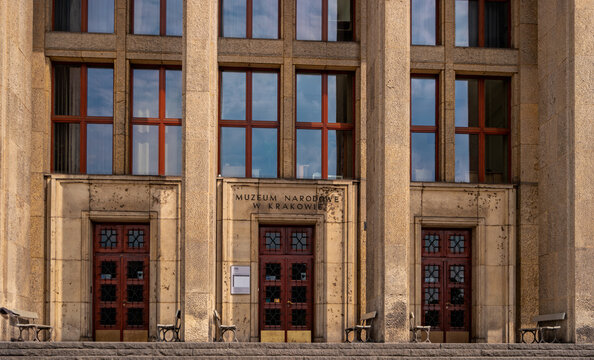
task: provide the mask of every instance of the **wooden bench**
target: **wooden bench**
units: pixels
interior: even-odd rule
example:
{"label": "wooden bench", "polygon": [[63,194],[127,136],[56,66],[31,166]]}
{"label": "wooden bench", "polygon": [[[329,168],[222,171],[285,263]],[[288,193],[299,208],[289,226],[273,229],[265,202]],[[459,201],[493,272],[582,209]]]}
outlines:
{"label": "wooden bench", "polygon": [[32,321],[37,319],[38,317],[37,313],[21,310],[12,310],[2,307],[0,309],[0,313],[4,318],[8,317],[11,325],[19,329],[19,336],[17,341],[24,341],[23,336],[23,331],[27,330],[27,338],[31,339],[31,330],[33,333],[33,341],[40,341],[39,334],[44,331],[46,331],[46,341],[52,341],[53,326],[32,323]]}
{"label": "wooden bench", "polygon": [[219,333],[219,337],[215,339],[215,341],[224,342],[224,334],[228,331],[232,331],[233,335],[234,342],[238,342],[237,336],[236,333],[236,325],[222,325],[220,316],[219,315],[217,311],[218,310],[214,310],[214,316],[217,328]]}
{"label": "wooden bench", "polygon": [[410,312],[410,332],[411,330],[413,336],[412,341],[416,343],[419,342],[419,336],[420,334],[422,339],[422,333],[425,333],[426,339],[422,342],[431,342],[430,339],[430,334],[431,326],[418,326],[416,325],[414,313]]}
{"label": "wooden bench", "polygon": [[[561,326],[558,325],[554,326],[545,326],[541,325],[542,323],[565,320],[566,316],[566,313],[557,313],[551,314],[540,315],[533,318],[533,322],[537,323],[537,327],[531,328],[523,328],[519,329],[522,343],[526,343],[525,335],[529,333],[532,334],[532,343],[542,343],[549,342],[551,343],[558,342],[557,333]],[[553,338],[551,341],[547,341],[545,335],[546,331],[553,334]]]}
{"label": "wooden bench", "polygon": [[[352,332],[354,332],[353,342],[357,342],[358,340],[362,342],[368,342],[371,338],[371,329],[373,321],[377,314],[376,310],[365,314],[361,316],[359,324],[357,324],[352,327],[346,328],[345,331],[346,342],[350,344],[349,335]],[[365,330],[365,338],[362,337],[363,330]]]}
{"label": "wooden bench", "polygon": [[[173,324],[157,324],[158,337],[157,341],[161,342],[165,342],[172,341],[177,342],[181,341],[179,334],[181,326],[181,311],[179,308],[176,312]],[[171,332],[171,336],[168,340],[167,335],[168,332]]]}

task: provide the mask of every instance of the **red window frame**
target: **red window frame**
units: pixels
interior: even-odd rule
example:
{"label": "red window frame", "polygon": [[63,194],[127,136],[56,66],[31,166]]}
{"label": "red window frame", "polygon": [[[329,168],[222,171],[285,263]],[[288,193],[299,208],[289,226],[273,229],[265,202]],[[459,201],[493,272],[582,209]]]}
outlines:
{"label": "red window frame", "polygon": [[[319,0],[322,1],[322,41],[328,42],[328,0]],[[356,41],[356,5],[354,0],[351,0],[351,5],[353,32],[353,39],[350,41]],[[295,35],[295,39],[301,41],[313,41],[311,40],[300,40],[296,38],[297,34],[297,19],[295,22],[295,30],[294,28]],[[296,20],[297,18],[297,2],[300,0],[295,0],[295,10],[294,8],[295,15]]]}
{"label": "red window frame", "polygon": [[[246,0],[246,34],[245,39],[252,39],[252,30],[253,8],[253,0]],[[225,38],[236,38],[234,37],[224,36],[223,31],[224,26],[223,11],[223,4],[225,0],[219,0],[219,36]],[[281,17],[282,11],[281,7],[282,3],[281,0],[278,0],[278,15],[277,13],[278,21],[278,31],[276,39],[281,39]],[[273,39],[263,39],[266,40],[275,40]],[[260,39],[259,37],[255,39]]]}
{"label": "red window frame", "polygon": [[[81,32],[88,32],[88,0],[81,0]],[[55,0],[52,0],[52,30],[55,31]],[[115,33],[115,13],[114,16],[114,28],[112,32],[106,34],[111,34]],[[114,10],[115,8],[115,3],[114,4]]]}
{"label": "red window frame", "polygon": [[[159,31],[159,36],[175,36],[179,37],[182,35],[166,35],[166,24],[167,20],[166,15],[167,4],[167,0],[160,0],[159,17],[160,22]],[[135,0],[131,0],[130,23],[130,34],[134,34],[134,8]],[[179,19],[182,21],[184,19]],[[143,33],[139,35],[144,35]]]}
{"label": "red window frame", "polygon": [[[353,145],[353,171],[352,178],[355,178],[356,174],[355,168],[356,160],[355,146],[356,142],[355,129],[356,116],[355,105],[356,94],[355,81],[355,74],[351,72],[337,71],[316,71],[300,70],[295,74],[294,94],[295,92],[294,115],[295,129],[316,130],[321,130],[322,145],[321,150],[322,164],[322,174],[321,179],[328,179],[328,130],[343,130],[352,131]],[[352,103],[353,123],[328,123],[328,74],[347,74],[351,75],[352,81],[352,89],[353,99]],[[296,79],[299,74],[318,75],[322,75],[322,120],[319,122],[297,122],[297,83]],[[297,174],[297,147],[296,132],[295,130],[294,153],[294,164],[295,174]]]}
{"label": "red window frame", "polygon": [[[245,151],[245,178],[252,178],[252,128],[262,128],[277,129],[277,172],[276,177],[278,178],[280,170],[280,157],[278,156],[280,147],[280,85],[280,73],[278,69],[266,68],[219,68],[218,120],[218,169],[217,173],[221,175],[221,144],[222,128],[227,127],[244,128],[246,132]],[[277,74],[277,121],[254,121],[252,118],[252,74],[255,73],[273,73]],[[246,95],[245,120],[222,120],[222,105],[221,101],[222,95],[222,74],[227,71],[232,72],[240,72],[246,74]]]}
{"label": "red window frame", "polygon": [[412,7],[411,5],[410,12],[411,24],[410,31],[411,45],[414,46],[439,46],[441,45],[441,41],[440,37],[441,33],[440,28],[441,24],[440,17],[440,8],[441,0],[434,0],[436,5],[436,34],[435,32],[436,40],[435,45],[433,45],[413,44],[412,39]]}
{"label": "red window frame", "polygon": [[[113,111],[111,117],[95,116],[87,116],[87,70],[89,67],[94,68],[108,68],[113,70],[113,64],[94,64],[78,63],[56,62],[52,64],[51,83],[51,145],[51,171],[54,172],[54,123],[68,123],[79,124],[80,128],[79,134],[80,138],[80,154],[79,173],[85,174],[87,165],[87,151],[86,147],[87,137],[87,132],[86,125],[90,123],[95,124],[113,124]],[[55,65],[80,66],[81,70],[80,109],[80,113],[78,116],[72,115],[55,115]],[[113,158],[112,160],[112,173],[113,171]]]}
{"label": "red window frame", "polygon": [[435,182],[439,181],[440,178],[439,173],[439,116],[440,118],[439,109],[439,105],[440,101],[439,96],[439,88],[440,84],[439,79],[439,75],[433,74],[411,74],[411,88],[412,90],[412,79],[416,78],[433,79],[435,80],[435,126],[419,125],[412,125],[412,92],[411,90],[410,112],[410,127],[411,131],[410,140],[411,147],[410,156],[410,162],[411,182],[412,180],[412,133],[431,133],[435,134]]}
{"label": "red window frame", "polygon": [[[488,77],[466,76],[457,76],[455,80],[466,80],[471,79],[478,80],[477,92],[478,104],[478,127],[455,127],[455,134],[461,134],[478,135],[478,179],[479,183],[485,183],[485,165],[486,161],[485,150],[485,135],[503,135],[507,136],[507,168],[507,181],[511,182],[511,94],[511,82],[509,77]],[[507,91],[507,117],[508,121],[507,128],[490,128],[485,126],[485,80],[505,80]]]}
{"label": "red window frame", "polygon": [[[182,126],[182,118],[165,118],[166,91],[165,86],[165,70],[182,70],[180,66],[162,66],[136,65],[131,68],[130,77],[130,150],[129,170],[132,175],[133,169],[133,161],[134,157],[133,150],[133,125],[159,125],[158,142],[158,151],[159,155],[158,168],[158,175],[165,175],[165,126]],[[159,108],[159,118],[146,118],[134,117],[133,91],[134,69],[151,70],[159,70]]]}
{"label": "red window frame", "polygon": [[511,48],[511,2],[508,0],[474,0],[478,2],[478,43],[477,47],[485,47],[485,2],[504,2],[508,3],[508,13],[507,20],[508,24],[507,39],[508,45],[506,48]]}

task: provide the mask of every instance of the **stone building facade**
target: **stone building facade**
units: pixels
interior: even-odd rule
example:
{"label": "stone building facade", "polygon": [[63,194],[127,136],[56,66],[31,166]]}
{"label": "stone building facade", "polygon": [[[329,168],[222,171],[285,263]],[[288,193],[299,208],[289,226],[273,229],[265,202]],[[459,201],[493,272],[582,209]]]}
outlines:
{"label": "stone building facade", "polygon": [[[37,312],[40,321],[55,326],[55,341],[105,340],[144,341],[155,338],[157,323],[170,323],[177,308],[182,310],[184,341],[212,341],[216,334],[212,310],[217,309],[225,323],[237,324],[239,341],[345,341],[344,330],[367,311],[377,311],[372,337],[385,342],[409,342],[410,312],[418,322],[434,325],[433,342],[517,342],[519,328],[533,325],[532,318],[539,314],[566,312],[560,337],[567,342],[594,342],[594,280],[587,274],[594,255],[593,154],[594,71],[593,2],[589,0],[545,0],[473,1],[481,15],[497,2],[503,4],[506,31],[505,46],[488,46],[486,30],[466,34],[478,44],[464,44],[457,26],[472,18],[460,11],[469,1],[347,0],[218,1],[214,0],[93,0],[71,1],[2,1],[0,8],[0,306]],[[479,114],[480,126],[460,125],[459,110],[474,100],[481,111],[493,105],[486,100],[492,84],[503,84],[506,125],[490,131]],[[432,124],[415,124],[416,98],[415,79],[429,79],[434,88]],[[425,167],[416,167],[416,133],[433,133],[433,176],[428,180]],[[415,38],[417,10],[435,9],[432,45]],[[111,95],[95,98],[93,70],[108,69]],[[142,75],[152,73],[158,88],[154,104],[141,98]],[[258,35],[266,21],[245,15],[276,9],[277,30]],[[261,74],[274,76],[276,101],[266,98],[265,87],[250,89]],[[156,34],[142,27],[144,11],[161,11]],[[276,134],[272,153],[257,147],[272,140],[256,136],[255,129],[268,129]],[[460,150],[468,139],[481,139],[466,157],[479,168],[466,164]],[[505,145],[489,160],[489,135],[504,139]],[[308,99],[306,81],[320,81],[321,97]],[[94,32],[93,11],[114,17]],[[302,121],[300,115],[319,107],[322,121]],[[260,177],[257,161],[273,164],[273,176]],[[108,174],[92,174],[97,158],[107,162]],[[243,113],[245,124],[225,117],[226,108]],[[15,335],[6,320],[0,323],[1,340]],[[464,100],[459,96],[468,84],[476,84],[478,91]],[[319,131],[322,147],[304,140],[314,131]],[[228,129],[245,129],[243,138],[225,137]],[[138,139],[155,129],[155,144]],[[257,120],[256,110],[273,114],[273,119]],[[303,30],[318,25],[322,31],[320,38]],[[108,137],[101,135],[93,125],[107,125]],[[68,22],[60,17],[61,5],[70,10]],[[136,110],[141,106],[157,111],[153,117]],[[137,154],[154,145],[157,151],[144,157]],[[245,2],[244,18],[232,18]],[[224,83],[234,75],[246,80],[238,83]],[[62,68],[70,72],[66,82],[60,83]],[[478,29],[493,19],[478,17]],[[226,94],[246,102],[237,106]],[[179,116],[166,112],[175,108],[179,101]],[[93,118],[92,111],[110,110]],[[178,83],[180,92],[168,97]]]}

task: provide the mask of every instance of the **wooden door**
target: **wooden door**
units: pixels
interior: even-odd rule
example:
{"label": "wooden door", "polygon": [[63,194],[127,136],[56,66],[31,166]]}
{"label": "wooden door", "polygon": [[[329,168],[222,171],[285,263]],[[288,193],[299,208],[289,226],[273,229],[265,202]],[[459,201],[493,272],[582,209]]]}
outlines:
{"label": "wooden door", "polygon": [[426,229],[422,231],[422,324],[432,326],[430,339],[434,342],[470,342],[471,303],[471,256],[470,247],[471,239],[469,230],[447,230]]}
{"label": "wooden door", "polygon": [[312,337],[313,315],[313,229],[309,227],[262,227],[260,231],[259,298],[259,307],[260,341],[265,342],[311,342]]}
{"label": "wooden door", "polygon": [[149,226],[145,225],[95,224],[94,242],[93,301],[93,325],[94,337],[96,341],[148,341],[149,301]]}

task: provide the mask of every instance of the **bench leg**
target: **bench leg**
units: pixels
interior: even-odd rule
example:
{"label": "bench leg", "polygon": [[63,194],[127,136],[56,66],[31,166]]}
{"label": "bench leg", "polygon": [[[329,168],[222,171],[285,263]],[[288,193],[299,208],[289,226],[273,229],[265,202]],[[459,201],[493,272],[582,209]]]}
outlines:
{"label": "bench leg", "polygon": [[351,341],[349,339],[349,334],[353,331],[350,329],[345,329],[345,342],[347,343],[351,343]]}
{"label": "bench leg", "polygon": [[424,342],[431,343],[430,336],[430,330],[424,330],[425,334],[426,334],[426,338]]}

